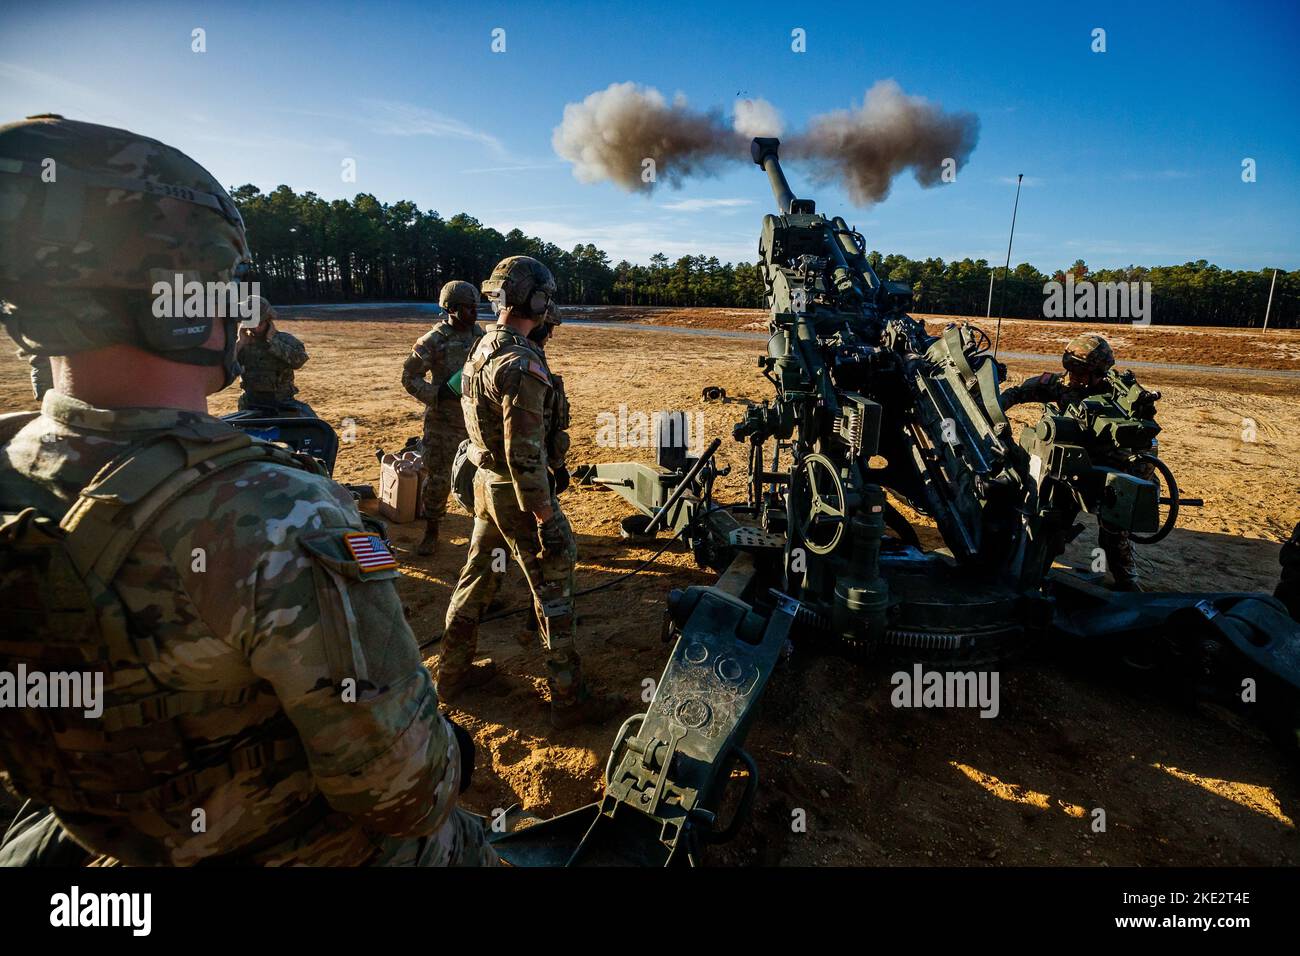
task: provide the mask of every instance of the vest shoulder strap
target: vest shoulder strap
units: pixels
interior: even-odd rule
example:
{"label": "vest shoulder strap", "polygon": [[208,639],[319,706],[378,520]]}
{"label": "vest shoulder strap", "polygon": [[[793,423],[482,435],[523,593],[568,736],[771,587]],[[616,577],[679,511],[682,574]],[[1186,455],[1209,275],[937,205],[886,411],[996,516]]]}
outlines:
{"label": "vest shoulder strap", "polygon": [[194,441],[182,435],[166,434],[130,449],[106,465],[83,490],[59,523],[66,535],[64,544],[79,574],[108,584],[155,517],[165,508],[220,471],[250,461],[267,461],[301,469],[306,466],[292,453],[239,431],[215,441]]}

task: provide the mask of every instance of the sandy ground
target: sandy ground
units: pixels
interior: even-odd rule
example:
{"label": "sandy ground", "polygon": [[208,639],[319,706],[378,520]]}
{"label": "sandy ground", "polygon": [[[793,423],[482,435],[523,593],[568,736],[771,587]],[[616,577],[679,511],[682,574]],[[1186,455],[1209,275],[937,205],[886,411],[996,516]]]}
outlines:
{"label": "sandy ground", "polygon": [[[1127,323],[1092,324],[1070,321],[1051,322],[1007,319],[1002,322],[999,351],[1059,355],[1071,338],[1083,331],[1100,331],[1127,360],[1272,369],[1300,369],[1300,329],[1273,330],[1265,334],[1253,329],[1216,329],[1176,326],[1137,326]],[[767,318],[764,310],[601,307],[566,307],[566,314],[581,319],[766,332]],[[936,330],[953,321],[969,321],[994,335],[997,323],[982,316],[965,318],[913,313]]]}
{"label": "sandy ground", "polygon": [[[748,744],[764,779],[752,820],[735,843],[713,851],[712,861],[725,864],[1102,865],[1294,864],[1300,861],[1300,772],[1254,728],[1212,708],[1195,710],[1069,672],[1056,664],[1028,659],[1002,669],[1002,715],[987,721],[973,711],[897,710],[889,705],[889,671],[799,650],[775,675]],[[1188,495],[1206,499],[1163,544],[1139,552],[1149,584],[1160,589],[1271,589],[1276,579],[1278,544],[1300,516],[1300,437],[1293,426],[1299,406],[1295,381],[1152,371],[1142,381],[1163,391],[1161,451]],[[719,483],[719,498],[739,496],[745,448],[726,437],[743,408],[733,400],[768,398],[771,389],[756,372],[754,342],[565,326],[551,347],[552,363],[565,377],[574,408],[572,461],[653,460],[650,449],[597,447],[597,413],[681,409],[702,415],[706,437],[726,436],[720,456],[734,474]],[[566,811],[598,797],[600,772],[618,722],[560,733],[549,729],[541,655],[514,642],[515,619],[484,624],[480,645],[505,671],[495,685],[466,696],[457,714],[479,742],[480,767],[465,803],[484,815],[518,802],[540,817]],[[341,448],[336,478],[377,484],[376,447],[393,449],[420,432],[420,407],[400,388],[400,366],[425,319],[385,312],[382,319],[292,321],[285,326],[305,341],[313,358],[299,376],[303,398],[336,427],[349,418],[356,438]],[[676,547],[635,578],[581,602],[580,648],[590,678],[639,701],[643,681],[659,677],[668,650],[659,640],[663,596],[671,588],[713,580]],[[414,556],[419,525],[391,528],[404,568],[401,590],[419,640],[437,635],[464,552],[471,521],[453,502],[441,553],[431,559]],[[574,488],[562,500],[580,538],[579,588],[596,586],[634,567],[652,552],[620,540],[617,521],[630,511],[613,493]],[[1273,340],[1238,332],[1186,332],[1202,345],[1155,355],[1143,329],[1120,356],[1234,365],[1254,354],[1265,367],[1300,367],[1295,335],[1282,336],[1293,356],[1282,366]],[[0,408],[32,408],[25,366],[7,355],[0,359]],[[1003,326],[1008,350],[1055,351],[1068,329]],[[1081,566],[1096,540],[1090,527],[1066,558]],[[522,577],[513,572],[503,592],[513,607],[526,601]],[[702,404],[703,384],[723,385],[734,402]],[[236,407],[232,389],[212,401],[215,414]],[[1106,810],[1107,831],[1092,833],[1093,809]],[[794,832],[790,821],[798,809],[807,813],[807,832]],[[1042,368],[1011,362],[1013,380]]]}

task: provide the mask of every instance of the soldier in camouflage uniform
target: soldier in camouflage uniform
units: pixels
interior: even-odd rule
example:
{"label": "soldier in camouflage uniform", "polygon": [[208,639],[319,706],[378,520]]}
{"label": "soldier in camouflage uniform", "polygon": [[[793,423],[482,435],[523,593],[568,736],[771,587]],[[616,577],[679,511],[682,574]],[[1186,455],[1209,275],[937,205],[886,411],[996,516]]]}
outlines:
{"label": "soldier in camouflage uniform", "polygon": [[474,664],[479,619],[499,587],[501,571],[493,568],[494,554],[509,553],[523,570],[531,590],[544,646],[553,725],[561,729],[583,722],[602,722],[625,704],[619,696],[593,693],[584,683],[575,643],[576,629],[573,602],[576,539],[557,499],[553,473],[564,463],[552,460],[548,451],[567,447],[567,435],[561,440],[556,389],[542,346],[554,326],[546,317],[556,286],[549,270],[536,259],[516,255],[500,262],[482,288],[499,318],[477,345],[462,373],[462,403],[470,442],[469,459],[477,469],[474,479],[474,523],[467,560],[449,604],[437,669],[438,692],[446,699],[491,679],[496,669],[491,659]]}
{"label": "soldier in camouflage uniform", "polygon": [[[96,673],[103,679],[102,712],[63,707],[0,707],[0,771],[30,803],[0,844],[0,865],[67,860],[76,846],[133,865],[190,865],[203,863],[388,865],[495,863],[480,820],[457,806],[472,760],[471,738],[444,718],[394,587],[395,565],[381,538],[365,527],[350,496],[309,461],[250,437],[206,413],[207,396],[233,382],[236,316],[160,318],[149,309],[153,283],[178,274],[199,282],[238,282],[248,265],[243,221],[230,198],[210,174],[172,147],[125,131],[48,117],[0,127],[0,322],[25,351],[52,355],[60,390],[47,392],[40,412],[0,416],[0,602],[6,616],[0,671]],[[42,162],[52,159],[60,171],[56,184],[41,181]]]}
{"label": "soldier in camouflage uniform", "polygon": [[417,341],[403,367],[402,383],[407,392],[425,404],[422,441],[424,462],[427,478],[422,492],[426,524],[425,533],[416,550],[419,555],[432,555],[436,552],[439,524],[445,514],[451,487],[451,467],[454,456],[466,433],[459,393],[449,383],[462,369],[474,346],[484,333],[477,323],[478,291],[470,282],[455,280],[443,286],[438,304],[449,314]]}
{"label": "soldier in camouflage uniform", "polygon": [[239,328],[236,356],[241,368],[241,393],[238,406],[241,411],[251,410],[270,416],[297,415],[305,417],[317,417],[309,405],[294,398],[298,391],[294,383],[294,372],[308,362],[308,354],[302,342],[294,336],[275,327],[276,312],[269,302],[258,295],[243,305],[246,315],[249,310],[259,321],[255,326]]}
{"label": "soldier in camouflage uniform", "polygon": [[[1000,393],[1001,406],[1006,409],[1018,404],[1036,402],[1053,405],[1058,413],[1089,396],[1109,392],[1106,375],[1115,363],[1113,351],[1105,338],[1095,334],[1081,334],[1069,342],[1061,362],[1066,373],[1044,372]],[[1114,589],[1121,591],[1141,591],[1132,542],[1127,531],[1099,522],[1098,538],[1114,581]],[[1118,460],[1098,463],[1121,466],[1137,477],[1150,479],[1154,472],[1153,465]]]}

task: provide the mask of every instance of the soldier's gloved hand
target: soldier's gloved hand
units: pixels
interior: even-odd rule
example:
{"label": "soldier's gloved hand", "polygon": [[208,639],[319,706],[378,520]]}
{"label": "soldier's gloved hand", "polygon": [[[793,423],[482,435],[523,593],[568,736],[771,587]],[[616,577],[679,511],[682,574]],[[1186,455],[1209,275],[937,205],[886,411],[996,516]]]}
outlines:
{"label": "soldier's gloved hand", "polygon": [[464,793],[470,785],[475,765],[476,749],[472,736],[458,724],[449,718],[445,718],[452,729],[457,742],[462,764],[459,792]]}
{"label": "soldier's gloved hand", "polygon": [[554,494],[558,495],[564,492],[569,486],[571,481],[571,476],[566,466],[558,466],[551,471]]}
{"label": "soldier's gloved hand", "polygon": [[564,520],[560,513],[556,510],[548,520],[539,524],[539,539],[543,553],[563,551],[567,545],[567,536],[564,524]]}

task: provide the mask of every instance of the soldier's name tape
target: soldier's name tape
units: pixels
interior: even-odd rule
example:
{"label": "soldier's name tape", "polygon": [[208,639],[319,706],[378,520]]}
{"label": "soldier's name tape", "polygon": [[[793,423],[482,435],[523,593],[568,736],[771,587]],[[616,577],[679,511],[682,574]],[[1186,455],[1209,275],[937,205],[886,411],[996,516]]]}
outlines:
{"label": "soldier's name tape", "polygon": [[25,664],[19,664],[15,672],[0,670],[0,708],[81,709],[85,717],[93,719],[102,716],[104,676],[102,672],[82,672],[70,671],[48,672],[36,670],[29,671]]}

